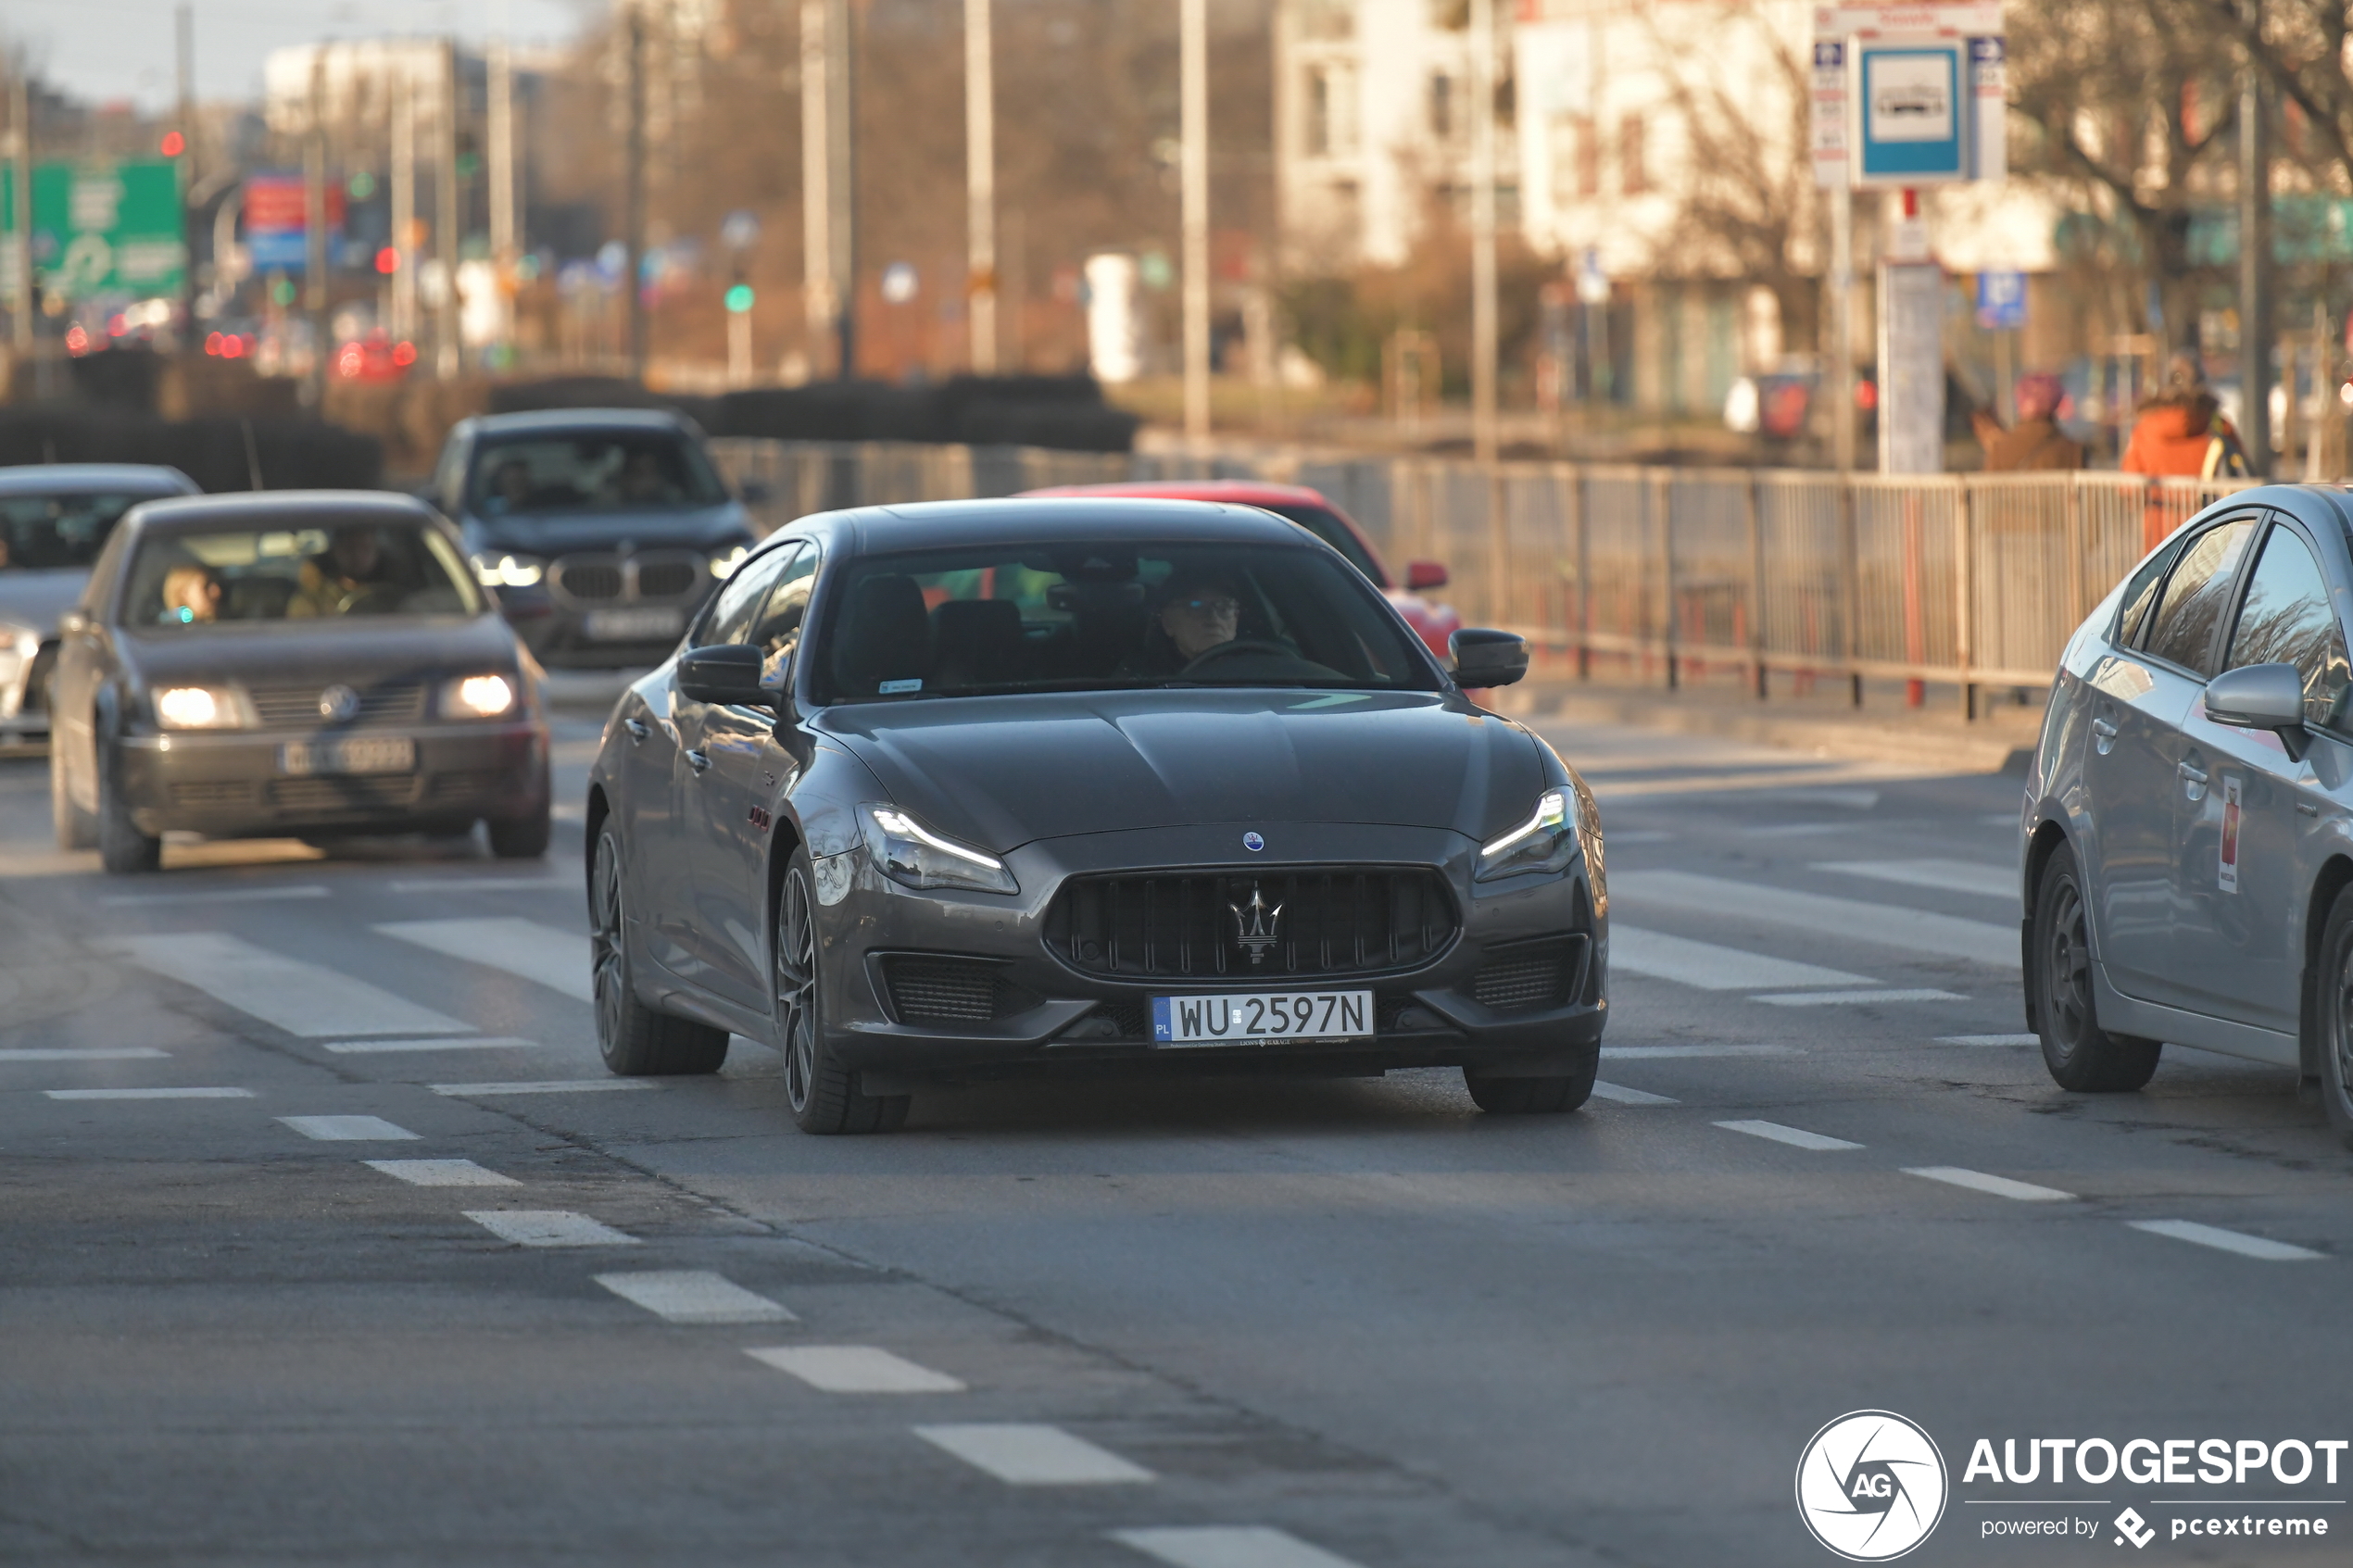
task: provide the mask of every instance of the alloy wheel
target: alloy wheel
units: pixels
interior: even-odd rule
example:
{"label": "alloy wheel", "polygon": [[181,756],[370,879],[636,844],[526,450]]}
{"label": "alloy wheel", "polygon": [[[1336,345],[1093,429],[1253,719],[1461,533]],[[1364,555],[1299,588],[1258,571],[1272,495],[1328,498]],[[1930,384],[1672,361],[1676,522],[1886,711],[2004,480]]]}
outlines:
{"label": "alloy wheel", "polygon": [[2083,904],[2078,888],[2072,878],[2063,878],[2055,889],[2044,952],[2044,992],[2054,1035],[2071,1053],[2083,1040],[2092,1018],[2087,931]]}
{"label": "alloy wheel", "polygon": [[623,894],[619,847],[616,837],[609,831],[599,838],[596,859],[591,915],[592,984],[601,1044],[609,1053],[623,1038],[627,991],[623,964]]}
{"label": "alloy wheel", "polygon": [[813,912],[807,879],[799,865],[788,869],[781,896],[775,946],[777,1009],[785,1064],[785,1085],[789,1105],[797,1115],[809,1104],[816,1072],[816,947]]}

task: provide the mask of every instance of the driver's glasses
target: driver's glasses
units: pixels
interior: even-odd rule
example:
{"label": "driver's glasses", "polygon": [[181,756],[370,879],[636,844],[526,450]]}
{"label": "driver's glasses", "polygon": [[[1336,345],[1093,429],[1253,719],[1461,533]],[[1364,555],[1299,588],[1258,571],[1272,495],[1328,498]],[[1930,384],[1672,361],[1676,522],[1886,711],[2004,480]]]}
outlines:
{"label": "driver's glasses", "polygon": [[1174,608],[1203,618],[1219,621],[1231,619],[1238,615],[1239,601],[1227,596],[1206,596],[1174,600]]}

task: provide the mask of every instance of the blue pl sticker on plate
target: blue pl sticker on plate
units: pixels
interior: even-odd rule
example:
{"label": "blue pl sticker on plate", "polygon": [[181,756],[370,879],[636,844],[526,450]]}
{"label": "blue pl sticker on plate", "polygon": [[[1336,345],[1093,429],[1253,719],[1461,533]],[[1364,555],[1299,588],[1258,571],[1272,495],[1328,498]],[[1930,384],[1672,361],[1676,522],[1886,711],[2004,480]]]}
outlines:
{"label": "blue pl sticker on plate", "polygon": [[1173,1040],[1170,997],[1156,997],[1152,999],[1153,1037],[1156,1042],[1168,1042]]}
{"label": "blue pl sticker on plate", "polygon": [[903,679],[880,682],[877,690],[880,695],[900,695],[916,692],[922,688],[923,683],[921,679]]}

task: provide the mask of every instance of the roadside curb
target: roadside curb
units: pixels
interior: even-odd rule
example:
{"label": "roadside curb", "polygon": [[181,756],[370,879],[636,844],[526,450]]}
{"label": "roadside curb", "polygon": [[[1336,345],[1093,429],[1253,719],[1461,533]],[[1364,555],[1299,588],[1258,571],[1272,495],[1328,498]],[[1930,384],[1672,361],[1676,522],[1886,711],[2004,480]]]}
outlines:
{"label": "roadside curb", "polygon": [[1659,692],[1606,691],[1547,683],[1529,687],[1511,715],[1525,721],[1557,721],[1608,723],[1723,738],[1829,756],[1864,759],[1932,764],[1965,772],[2024,774],[2032,761],[2033,746],[1996,734],[1971,734],[1924,725],[1885,724],[1741,709],[1717,703],[1694,703]]}

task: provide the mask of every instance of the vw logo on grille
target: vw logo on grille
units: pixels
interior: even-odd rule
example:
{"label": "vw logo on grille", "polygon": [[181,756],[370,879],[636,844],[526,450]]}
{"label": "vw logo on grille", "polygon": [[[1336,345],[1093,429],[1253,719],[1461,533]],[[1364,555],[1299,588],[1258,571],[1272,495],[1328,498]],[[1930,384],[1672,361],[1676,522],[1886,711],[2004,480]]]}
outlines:
{"label": "vw logo on grille", "polygon": [[1248,904],[1228,904],[1236,922],[1237,944],[1249,954],[1252,965],[1262,964],[1267,952],[1278,944],[1283,905],[1266,906],[1259,884],[1254,883]]}
{"label": "vw logo on grille", "polygon": [[1262,852],[1265,845],[1263,836],[1255,831],[1249,831],[1243,836],[1242,842],[1246,850],[1253,853]]}
{"label": "vw logo on grille", "polygon": [[346,721],[356,716],[360,709],[360,697],[350,686],[338,684],[323,689],[318,697],[317,709],[321,717],[332,721]]}

